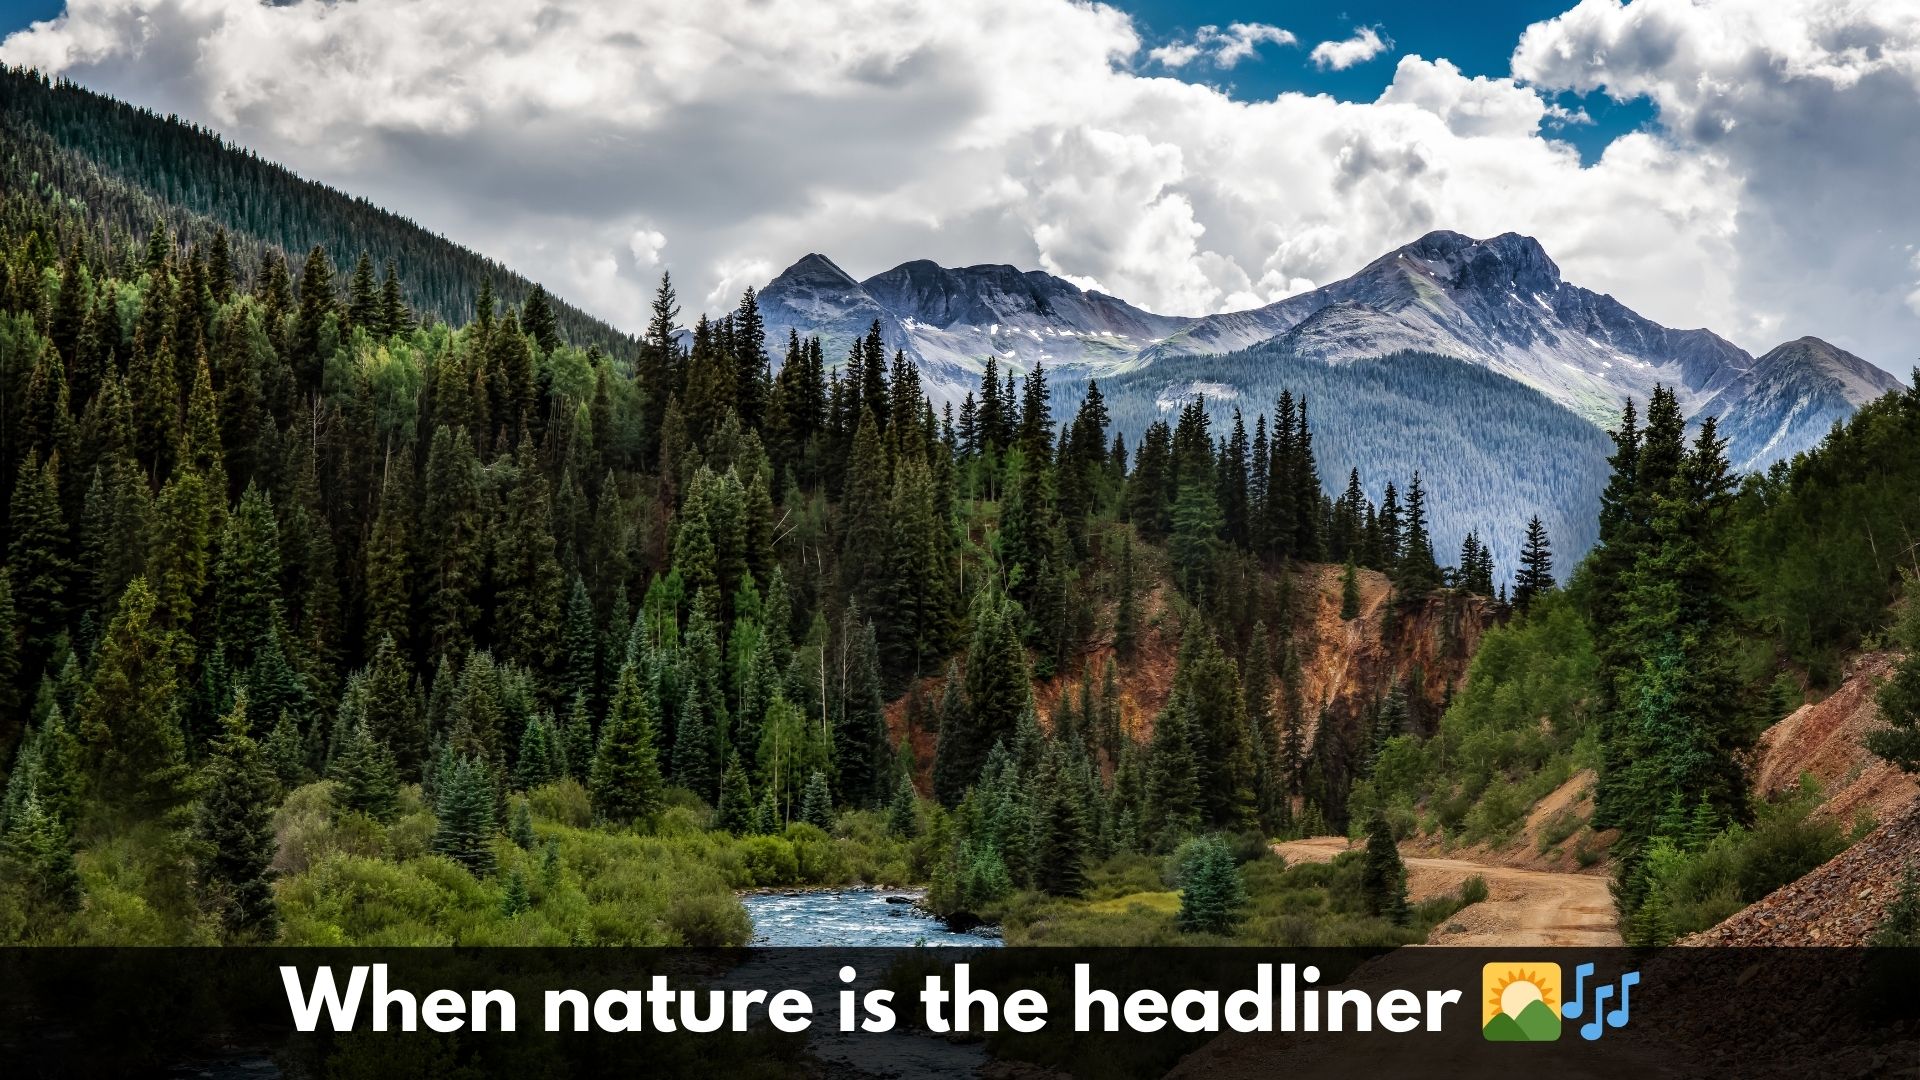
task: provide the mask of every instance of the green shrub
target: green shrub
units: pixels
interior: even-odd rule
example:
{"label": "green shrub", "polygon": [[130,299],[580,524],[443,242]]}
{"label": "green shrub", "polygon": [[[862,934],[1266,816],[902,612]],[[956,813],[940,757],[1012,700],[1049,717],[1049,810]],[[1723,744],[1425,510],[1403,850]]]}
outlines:
{"label": "green shrub", "polygon": [[655,834],[664,837],[694,837],[706,832],[708,814],[702,813],[700,809],[684,805],[670,805],[656,819],[653,830]]}
{"label": "green shrub", "polygon": [[1529,807],[1595,757],[1588,700],[1598,669],[1588,624],[1565,592],[1556,591],[1541,598],[1526,618],[1488,631],[1469,668],[1467,678],[1430,740],[1401,736],[1387,740],[1368,778],[1354,785],[1348,804],[1349,820],[1360,823],[1382,815],[1397,836],[1406,836],[1420,824],[1414,809],[1425,806],[1433,827],[1462,834],[1468,842],[1504,840],[1521,824]]}
{"label": "green shrub", "polygon": [[1538,851],[1544,854],[1562,843],[1586,824],[1586,820],[1570,810],[1563,810],[1552,818],[1543,826],[1537,845]]}
{"label": "green shrub", "polygon": [[697,894],[682,894],[674,897],[665,914],[665,924],[678,938],[681,944],[696,947],[742,946],[748,944],[752,937],[752,924],[743,906],[731,895]]}
{"label": "green shrub", "polygon": [[799,881],[799,862],[793,845],[783,838],[766,836],[754,836],[741,839],[735,842],[753,884],[762,887],[791,885]]}
{"label": "green shrub", "polygon": [[1488,896],[1488,887],[1483,876],[1476,874],[1463,881],[1459,891],[1459,907],[1464,907],[1485,901]]}
{"label": "green shrub", "polygon": [[537,820],[579,829],[587,828],[593,819],[587,790],[578,782],[570,777],[536,787],[525,794],[532,813]]}
{"label": "green shrub", "polygon": [[796,862],[796,876],[799,881],[813,885],[834,885],[850,883],[853,879],[849,866],[848,852],[851,846],[844,846],[831,841],[802,836],[792,839],[792,846]]}
{"label": "green shrub", "polygon": [[1627,893],[1643,897],[1628,914],[1627,929],[1630,944],[1663,945],[1677,937],[1710,928],[1751,903],[1818,867],[1846,847],[1845,829],[1836,821],[1812,816],[1819,803],[1818,787],[1807,779],[1789,798],[1759,807],[1753,826],[1731,825],[1703,845],[1690,849],[1674,838],[1657,837],[1647,846]]}

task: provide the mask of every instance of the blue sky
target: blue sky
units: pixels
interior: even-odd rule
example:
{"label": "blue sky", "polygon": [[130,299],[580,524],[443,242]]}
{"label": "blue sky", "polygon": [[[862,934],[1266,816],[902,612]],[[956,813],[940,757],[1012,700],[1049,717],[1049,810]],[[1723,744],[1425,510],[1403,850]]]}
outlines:
{"label": "blue sky", "polygon": [[[1224,71],[1202,60],[1171,71],[1143,57],[1142,74],[1169,74],[1216,87],[1241,100],[1269,99],[1282,92],[1323,93],[1344,101],[1374,101],[1392,79],[1398,57],[1409,53],[1453,61],[1466,76],[1509,76],[1512,48],[1526,26],[1555,16],[1569,7],[1569,0],[1502,0],[1456,5],[1416,0],[1354,0],[1350,2],[1203,0],[1118,0],[1112,5],[1131,15],[1148,48],[1193,38],[1201,27],[1253,23],[1276,26],[1296,36],[1297,45],[1260,44],[1254,55]],[[1654,109],[1645,98],[1616,103],[1601,93],[1582,95],[1561,93],[1555,99],[1570,110],[1581,109],[1593,123],[1557,125],[1554,135],[1579,147],[1583,160],[1592,161],[1616,136],[1654,122]],[[1315,43],[1350,38],[1361,27],[1372,27],[1392,45],[1377,58],[1340,70],[1321,70],[1307,58]],[[0,37],[36,21],[54,18],[65,8],[65,0],[0,0]]]}
{"label": "blue sky", "polygon": [[32,22],[52,18],[64,8],[64,0],[0,0],[0,32],[11,32]]}
{"label": "blue sky", "polygon": [[[1344,101],[1373,102],[1392,80],[1398,58],[1407,54],[1451,60],[1467,76],[1509,77],[1514,46],[1527,26],[1554,17],[1571,6],[1570,0],[1503,0],[1462,4],[1393,0],[1252,2],[1223,0],[1121,0],[1113,5],[1129,13],[1149,48],[1171,41],[1190,41],[1202,26],[1228,27],[1235,23],[1258,23],[1285,29],[1298,40],[1295,45],[1260,44],[1255,55],[1225,71],[1200,60],[1168,73],[1147,59],[1139,69],[1145,74],[1170,73],[1214,86],[1241,100],[1267,100],[1283,92],[1324,93]],[[1554,99],[1569,110],[1582,110],[1593,123],[1559,125],[1554,134],[1580,148],[1583,160],[1592,161],[1616,136],[1654,122],[1654,108],[1645,97],[1616,103],[1603,93],[1560,93]],[[1323,70],[1309,60],[1309,52],[1318,42],[1348,39],[1361,27],[1371,27],[1391,45],[1377,57],[1341,70]]]}

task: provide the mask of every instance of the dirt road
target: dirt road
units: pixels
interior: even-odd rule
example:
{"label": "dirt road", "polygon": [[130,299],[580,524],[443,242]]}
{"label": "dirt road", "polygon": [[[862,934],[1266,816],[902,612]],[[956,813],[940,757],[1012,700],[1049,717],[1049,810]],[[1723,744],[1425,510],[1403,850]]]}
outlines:
{"label": "dirt road", "polygon": [[[1523,1056],[1527,1074],[1565,1080],[1612,1080],[1615,1076],[1680,1077],[1689,1075],[1690,1062],[1674,1060],[1670,1047],[1637,1045],[1611,1033],[1604,1056],[1593,1052],[1590,1044],[1576,1037],[1524,1047],[1526,1053],[1503,1058],[1482,1039],[1470,1004],[1471,1021],[1436,1037],[1343,1042],[1340,1036],[1313,1037],[1284,1034],[1223,1034],[1181,1061],[1168,1076],[1188,1080],[1270,1080],[1275,1077],[1340,1079],[1360,1074],[1377,1077],[1482,1078]],[[1488,899],[1462,910],[1429,935],[1429,945],[1521,947],[1556,945],[1599,947],[1621,945],[1606,877],[1521,869],[1458,859],[1404,856],[1412,899],[1456,891],[1464,880],[1478,874],[1488,883]],[[1461,975],[1458,956],[1424,949],[1400,949],[1379,956],[1352,972],[1340,985],[1365,988],[1445,984]],[[1275,845],[1275,850],[1291,861],[1324,862],[1350,847],[1345,837],[1323,837]]]}
{"label": "dirt road", "polygon": [[[1454,859],[1405,856],[1410,898],[1417,901],[1438,894],[1454,892],[1469,876],[1480,875],[1488,886],[1488,899],[1458,912],[1430,934],[1427,944],[1457,946],[1619,946],[1623,942],[1616,928],[1614,906],[1606,877],[1527,870]],[[1351,846],[1344,837],[1320,837],[1277,844],[1274,850],[1292,862],[1326,862]]]}

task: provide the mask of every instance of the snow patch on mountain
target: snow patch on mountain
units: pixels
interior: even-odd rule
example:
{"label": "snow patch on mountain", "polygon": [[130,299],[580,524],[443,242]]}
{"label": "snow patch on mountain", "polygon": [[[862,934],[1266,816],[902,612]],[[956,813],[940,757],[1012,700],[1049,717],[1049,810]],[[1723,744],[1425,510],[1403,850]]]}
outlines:
{"label": "snow patch on mountain", "polygon": [[[952,269],[919,259],[858,282],[822,255],[809,255],[781,274],[759,296],[776,360],[790,330],[820,336],[831,364],[878,319],[887,342],[918,361],[926,390],[938,402],[957,401],[976,387],[989,355],[1004,369],[1023,373],[1042,363],[1066,380],[1109,379],[1185,356],[1232,353],[1270,342],[1284,355],[1333,365],[1413,352],[1460,359],[1525,384],[1599,427],[1613,426],[1626,399],[1644,402],[1656,384],[1672,387],[1689,417],[1717,416],[1736,465],[1752,470],[1816,444],[1833,421],[1900,383],[1891,375],[1816,338],[1790,342],[1758,359],[1707,329],[1671,329],[1644,318],[1609,296],[1570,284],[1536,240],[1513,232],[1482,240],[1438,230],[1376,259],[1352,276],[1261,308],[1198,318],[1164,317],[1047,274],[995,263]],[[1191,396],[1182,386],[1168,385],[1156,398],[1164,403]]]}

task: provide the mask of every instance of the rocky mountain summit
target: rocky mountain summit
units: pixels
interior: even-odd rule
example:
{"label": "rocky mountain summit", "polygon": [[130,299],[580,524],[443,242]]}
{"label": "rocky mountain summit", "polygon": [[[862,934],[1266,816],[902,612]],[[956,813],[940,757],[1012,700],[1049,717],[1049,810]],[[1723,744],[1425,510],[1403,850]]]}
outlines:
{"label": "rocky mountain summit", "polygon": [[[1901,383],[1890,374],[1817,338],[1800,338],[1756,358],[1708,329],[1668,329],[1611,298],[1568,282],[1536,239],[1511,232],[1483,240],[1437,230],[1372,261],[1352,276],[1260,308],[1196,318],[1162,316],[1046,273],[999,265],[946,268],[918,259],[859,282],[822,255],[809,254],[763,289],[759,300],[777,352],[789,329],[822,336],[831,361],[877,318],[886,337],[919,362],[930,393],[955,401],[975,385],[987,355],[1018,371],[1043,363],[1067,378],[1100,378],[1151,369],[1175,357],[1235,353],[1249,348],[1332,364],[1410,353],[1428,353],[1470,362],[1532,388],[1595,425],[1610,427],[1627,397],[1643,401],[1656,383],[1675,387],[1689,417],[1718,416],[1736,466],[1755,470],[1816,444],[1836,419]],[[1215,395],[1235,390],[1230,380]]]}

